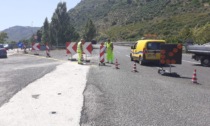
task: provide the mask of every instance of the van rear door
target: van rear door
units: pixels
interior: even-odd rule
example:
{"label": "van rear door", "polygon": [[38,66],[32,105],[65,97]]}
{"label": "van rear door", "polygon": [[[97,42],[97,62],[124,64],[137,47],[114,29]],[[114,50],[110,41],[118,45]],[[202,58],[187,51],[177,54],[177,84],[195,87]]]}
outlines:
{"label": "van rear door", "polygon": [[145,54],[145,59],[148,60],[160,60],[160,45],[166,43],[164,42],[159,42],[153,41],[155,42],[148,42],[146,47]]}

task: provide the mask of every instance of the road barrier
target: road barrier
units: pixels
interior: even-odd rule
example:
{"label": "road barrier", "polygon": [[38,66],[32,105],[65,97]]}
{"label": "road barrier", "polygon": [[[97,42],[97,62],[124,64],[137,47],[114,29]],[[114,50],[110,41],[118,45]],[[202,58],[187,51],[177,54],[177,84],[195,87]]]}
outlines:
{"label": "road barrier", "polygon": [[[77,43],[75,42],[66,42],[66,52],[67,56],[69,53],[71,56],[70,60],[74,60],[73,61],[77,59],[73,59],[73,55],[77,53]],[[90,55],[92,55],[92,43],[90,42],[85,42],[83,45],[83,54],[87,55],[86,56],[86,60],[84,61],[89,62],[89,60],[87,60],[87,56]]]}
{"label": "road barrier", "polygon": [[92,44],[91,42],[85,42],[83,46],[83,54],[85,54],[85,58],[86,57],[84,61],[86,62],[90,62],[91,61],[87,59],[88,54],[90,57],[92,54],[92,49],[93,51]]}
{"label": "road barrier", "polygon": [[66,42],[66,53],[67,55],[70,54],[70,56],[69,60],[74,61],[77,59],[73,59],[73,55],[77,53],[76,50],[77,52],[77,43],[75,42]]}
{"label": "road barrier", "polygon": [[39,55],[38,51],[40,51],[40,43],[34,43],[33,41],[32,46],[32,51],[36,52],[33,54],[35,55]]}
{"label": "road barrier", "polygon": [[102,44],[101,43],[100,49],[100,53],[99,56],[100,54],[99,61],[100,59],[99,67],[101,65],[105,65],[104,61],[105,63],[105,51],[106,47]]}
{"label": "road barrier", "polygon": [[46,43],[46,55],[47,57],[51,57],[50,54],[50,49],[48,45],[48,43]]}

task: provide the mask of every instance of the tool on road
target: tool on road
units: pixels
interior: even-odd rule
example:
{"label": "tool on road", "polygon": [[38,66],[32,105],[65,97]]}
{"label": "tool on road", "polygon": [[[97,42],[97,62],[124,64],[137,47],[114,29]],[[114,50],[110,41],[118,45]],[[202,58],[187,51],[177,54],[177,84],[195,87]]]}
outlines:
{"label": "tool on road", "polygon": [[139,72],[137,70],[136,63],[135,61],[134,63],[132,72]]}
{"label": "tool on road", "polygon": [[121,69],[118,67],[119,63],[118,65],[118,60],[116,58],[115,67],[117,69]]}
{"label": "tool on road", "polygon": [[193,75],[192,80],[193,83],[197,83],[196,70],[195,68]]}

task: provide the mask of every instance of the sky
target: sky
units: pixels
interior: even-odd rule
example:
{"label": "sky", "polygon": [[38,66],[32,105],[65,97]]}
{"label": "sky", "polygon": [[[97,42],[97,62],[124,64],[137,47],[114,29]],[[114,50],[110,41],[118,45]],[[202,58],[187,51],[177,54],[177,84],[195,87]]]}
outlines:
{"label": "sky", "polygon": [[39,27],[43,26],[44,21],[47,16],[49,23],[51,20],[51,18],[54,12],[57,7],[57,4],[62,1],[67,3],[67,10],[68,10],[75,7],[81,0],[0,0],[0,31],[4,30],[10,27],[17,26],[24,26]]}

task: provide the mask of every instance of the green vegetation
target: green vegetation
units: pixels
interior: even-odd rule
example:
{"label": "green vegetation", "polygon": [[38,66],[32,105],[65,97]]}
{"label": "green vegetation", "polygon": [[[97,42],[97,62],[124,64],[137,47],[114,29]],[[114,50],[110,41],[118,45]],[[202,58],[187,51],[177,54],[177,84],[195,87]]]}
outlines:
{"label": "green vegetation", "polygon": [[5,43],[7,38],[8,38],[7,33],[3,32],[0,32],[0,43]]}
{"label": "green vegetation", "polygon": [[96,35],[96,30],[95,26],[92,21],[92,20],[89,19],[87,23],[86,24],[83,35],[83,37],[85,40],[86,41],[91,41]]}
{"label": "green vegetation", "polygon": [[[109,37],[116,41],[135,41],[139,39],[146,34],[157,34],[159,38],[164,39],[172,43],[186,41],[184,40],[189,39],[183,34],[187,34],[189,38],[193,39],[196,43],[203,43],[209,41],[207,36],[208,35],[204,36],[204,31],[207,31],[209,25],[210,17],[210,0],[152,0],[82,0],[75,8],[70,10],[69,14],[74,25],[77,30],[80,31],[84,28],[88,19],[91,19],[94,23],[98,33],[96,38],[99,40]],[[185,33],[187,28],[189,33]],[[202,33],[200,29],[205,29]]]}
{"label": "green vegetation", "polygon": [[58,3],[57,7],[52,17],[52,20],[50,24],[50,40],[51,44],[56,45],[66,45],[64,44],[68,41],[73,41],[78,39],[79,38],[79,34],[75,31],[75,29],[72,24],[70,20],[70,18],[67,12],[66,4],[65,2],[63,2]]}

